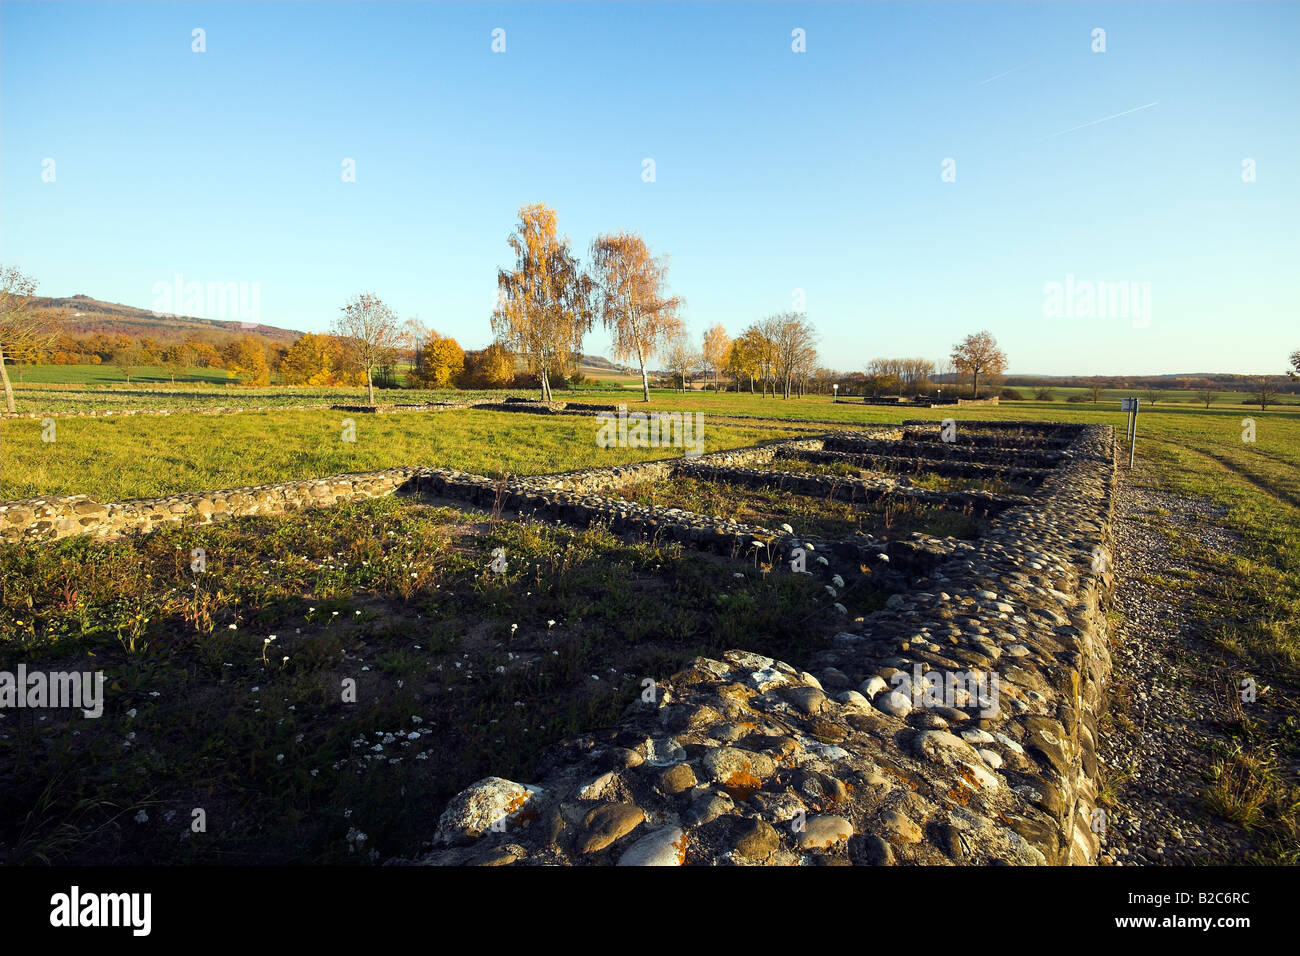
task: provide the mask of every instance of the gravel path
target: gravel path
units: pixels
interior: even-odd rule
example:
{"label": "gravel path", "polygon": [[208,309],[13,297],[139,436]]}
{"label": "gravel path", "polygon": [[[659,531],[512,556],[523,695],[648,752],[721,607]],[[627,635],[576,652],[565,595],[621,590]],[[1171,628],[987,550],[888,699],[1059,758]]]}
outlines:
{"label": "gravel path", "polygon": [[1219,728],[1228,717],[1228,689],[1238,672],[1223,651],[1201,638],[1190,608],[1191,584],[1149,581],[1151,575],[1170,579],[1190,567],[1169,552],[1168,532],[1216,551],[1236,551],[1233,534],[1213,524],[1223,510],[1209,500],[1188,498],[1134,486],[1122,470],[1118,489],[1115,558],[1118,576],[1115,608],[1120,618],[1114,637],[1114,670],[1110,704],[1114,725],[1103,733],[1101,752],[1114,797],[1102,843],[1101,863],[1119,865],[1241,863],[1255,847],[1250,832],[1211,813],[1200,796],[1206,789],[1213,742],[1227,739]]}

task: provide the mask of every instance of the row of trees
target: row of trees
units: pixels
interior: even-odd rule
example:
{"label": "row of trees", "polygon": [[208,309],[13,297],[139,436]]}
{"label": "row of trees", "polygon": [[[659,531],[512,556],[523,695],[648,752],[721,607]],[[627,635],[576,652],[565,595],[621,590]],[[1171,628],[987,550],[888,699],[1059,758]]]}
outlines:
{"label": "row of trees", "polygon": [[878,358],[870,361],[866,367],[864,386],[867,393],[875,398],[883,394],[920,395],[930,392],[936,372],[936,362],[921,358]]}
{"label": "row of trees", "polygon": [[521,206],[517,226],[507,240],[515,258],[514,267],[499,269],[497,304],[490,319],[496,341],[521,357],[539,381],[543,399],[550,402],[552,373],[569,368],[581,353],[583,339],[598,320],[610,334],[615,360],[634,361],[641,375],[644,399],[649,399],[649,364],[656,355],[663,355],[670,365],[688,365],[680,312],[684,300],[667,292],[668,258],[655,256],[636,232],[617,232],[596,236],[590,247],[590,266],[585,268],[570,248],[569,240],[558,233],[556,212],[543,204]]}
{"label": "row of trees", "polygon": [[610,335],[615,360],[634,362],[641,376],[643,399],[649,401],[649,368],[657,356],[680,388],[698,371],[713,375],[715,389],[722,372],[763,385],[763,394],[790,396],[803,390],[818,366],[814,330],[802,314],[790,312],[774,315],[752,325],[734,342],[720,325],[706,330],[701,349],[694,348],[681,323],[682,298],[668,292],[668,257],[656,257],[638,233],[625,231],[596,236],[590,247],[590,266],[585,268],[558,232],[555,210],[540,203],[521,207],[516,228],[507,240],[515,258],[513,266],[498,271],[498,304],[492,315],[492,328],[498,342],[520,356],[540,381],[543,400],[551,400],[551,372],[566,367],[581,350],[583,338],[599,322]]}
{"label": "row of trees", "polygon": [[[407,359],[412,365],[407,381],[416,386],[437,389],[453,387],[481,389],[498,389],[522,385],[528,380],[517,373],[515,355],[500,341],[478,351],[465,351],[454,338],[441,335],[416,318],[401,323],[395,313],[375,295],[367,293],[355,297],[342,308],[329,336],[314,336],[331,342],[312,345],[313,355],[328,347],[327,361],[307,365],[305,371],[319,366],[321,375],[354,374],[368,389],[368,400],[373,404],[376,378],[389,385],[396,385],[396,365]],[[567,353],[540,364],[544,393],[549,396],[551,372],[577,366],[575,357]],[[291,383],[299,373],[292,355],[310,334],[290,348],[290,367],[285,379]]]}
{"label": "row of trees", "polygon": [[[919,396],[930,394],[950,385],[959,386],[968,381],[972,397],[979,398],[981,385],[994,386],[1000,384],[1008,360],[990,331],[981,331],[967,336],[955,345],[943,365],[924,358],[876,358],[867,363],[864,375],[847,377],[853,386],[860,385],[866,395],[877,397],[884,395]],[[960,388],[952,387],[951,392],[957,392]]]}
{"label": "row of trees", "polygon": [[217,349],[204,343],[185,342],[164,347],[156,355],[130,343],[111,354],[110,362],[122,369],[128,382],[135,369],[142,365],[160,365],[174,375],[190,367],[223,369],[244,385],[268,385],[273,372],[282,384],[317,386],[369,386],[372,401],[374,385],[396,387],[399,383],[399,365],[411,366],[405,380],[412,386],[441,389],[450,387],[496,389],[522,384],[515,372],[514,358],[498,343],[483,350],[465,352],[453,338],[442,336],[414,318],[398,326],[396,318],[377,298],[363,294],[347,304],[332,333],[305,333],[287,348],[253,335],[242,336]]}
{"label": "row of trees", "polygon": [[[803,313],[782,312],[753,323],[733,340],[720,324],[706,330],[698,349],[689,340],[680,317],[683,300],[667,293],[667,258],[654,256],[642,238],[632,231],[599,235],[591,245],[591,267],[584,269],[557,230],[555,211],[539,203],[520,208],[519,221],[508,241],[516,260],[513,268],[498,271],[498,302],[491,319],[497,341],[481,351],[467,351],[414,318],[404,322],[373,293],[358,295],[344,305],[329,334],[307,333],[287,347],[250,334],[217,345],[191,340],[164,346],[146,339],[115,342],[110,359],[129,375],[138,365],[158,364],[176,371],[196,367],[221,368],[247,384],[267,385],[274,370],[286,384],[365,385],[373,405],[375,381],[396,386],[398,364],[410,362],[409,382],[423,387],[498,389],[535,381],[549,402],[553,382],[576,371],[583,338],[598,320],[610,332],[616,359],[636,361],[648,402],[650,363],[657,355],[682,389],[697,374],[709,375],[716,390],[725,374],[738,392],[747,381],[751,393],[784,397],[829,391],[832,385],[861,386],[864,394],[923,394],[955,374],[969,380],[977,398],[981,383],[995,384],[1004,373],[1008,358],[988,331],[971,334],[955,345],[943,369],[925,358],[874,359],[863,373],[840,374],[818,365],[817,333]],[[0,266],[0,372],[8,410],[15,410],[7,365],[48,359],[60,341],[59,316],[34,306],[35,281],[13,266]],[[1255,380],[1262,407],[1278,394],[1273,376]],[[1208,379],[1199,390],[1207,405],[1217,396]],[[1290,356],[1292,379],[1300,379],[1299,349]],[[524,377],[516,370],[520,358],[530,372]],[[1094,378],[1094,402],[1103,386]]]}
{"label": "row of trees", "polygon": [[[733,340],[720,324],[705,331],[700,349],[692,346],[679,316],[683,300],[667,293],[667,258],[655,257],[640,235],[627,231],[598,236],[591,245],[591,268],[585,271],[558,232],[554,210],[539,204],[522,207],[517,228],[508,241],[516,259],[514,268],[498,271],[498,303],[491,320],[498,341],[478,352],[465,352],[453,338],[445,337],[413,318],[404,322],[377,296],[366,292],[345,303],[329,334],[307,333],[287,348],[247,334],[218,347],[194,340],[162,347],[141,340],[119,343],[111,358],[129,379],[136,366],[157,363],[176,371],[193,367],[223,368],[246,385],[267,385],[274,370],[285,384],[365,385],[372,405],[376,381],[396,386],[398,363],[411,361],[410,383],[427,387],[503,388],[522,384],[515,356],[521,356],[546,401],[552,398],[552,381],[576,370],[583,337],[598,319],[611,334],[616,359],[635,360],[641,373],[643,398],[649,400],[649,362],[661,355],[676,385],[683,388],[696,373],[711,374],[715,390],[726,373],[738,391],[746,380],[751,392],[784,397],[828,390],[841,376],[819,365],[815,330],[802,312],[782,312],[753,323]],[[6,326],[12,330],[9,360],[29,360],[48,351],[58,334],[52,317],[19,307],[29,303],[36,284],[12,268],[4,281]],[[934,365],[923,360],[878,360],[864,378],[878,392],[896,382],[913,391],[925,387]],[[953,358],[973,371],[977,390],[980,373],[997,374],[1005,363],[990,335],[970,336]],[[20,312],[30,323],[18,334]],[[25,359],[16,356],[21,341]]]}
{"label": "row of trees", "polygon": [[762,394],[775,396],[779,388],[783,398],[804,394],[819,368],[816,344],[817,334],[804,314],[796,312],[784,312],[770,316],[750,325],[730,344],[725,365],[739,388],[742,381],[747,379],[752,393],[757,382],[762,385]]}
{"label": "row of trees", "polygon": [[145,366],[158,366],[169,372],[174,383],[176,375],[195,368],[226,370],[231,377],[247,384],[268,384],[271,369],[279,366],[288,349],[282,345],[277,346],[258,336],[246,335],[229,340],[219,348],[210,343],[191,340],[164,346],[124,336],[125,341],[113,350],[105,363],[97,355],[90,364],[110,364],[122,371],[128,383],[139,368]]}
{"label": "row of trees", "polygon": [[[442,336],[414,318],[403,322],[376,294],[364,293],[345,303],[329,334],[306,333],[289,347],[275,346],[251,335],[235,339],[219,350],[207,343],[187,342],[152,351],[148,342],[121,345],[112,356],[129,380],[133,367],[153,361],[176,370],[197,365],[224,368],[247,384],[266,385],[275,370],[286,384],[330,385],[365,384],[372,405],[376,380],[396,385],[396,366],[406,357],[412,362],[411,383],[428,387],[501,388],[519,384],[515,358],[520,357],[540,387],[544,400],[551,401],[553,380],[576,370],[584,337],[598,320],[611,335],[615,359],[634,361],[640,372],[644,399],[648,401],[650,361],[660,356],[678,387],[684,387],[697,372],[712,376],[715,390],[726,373],[737,391],[747,379],[750,391],[783,398],[829,389],[839,376],[818,364],[817,333],[803,313],[782,312],[753,323],[733,340],[720,324],[707,329],[697,350],[688,339],[680,315],[684,300],[667,292],[668,258],[655,256],[640,235],[627,231],[598,235],[591,245],[590,267],[584,268],[558,231],[555,211],[541,203],[520,207],[518,224],[507,241],[515,257],[514,267],[498,271],[498,304],[491,317],[496,343],[477,353],[466,353],[454,339]],[[932,363],[909,360],[868,370],[877,391],[893,377],[913,390],[932,374]],[[971,363],[976,379],[989,364],[977,357]]]}
{"label": "row of trees", "polygon": [[96,332],[90,335],[77,336],[59,333],[47,354],[36,357],[36,362],[58,365],[111,364],[118,356],[129,355],[135,358],[138,365],[167,366],[170,361],[187,361],[186,367],[222,367],[222,351],[232,337],[226,335],[215,341],[188,338],[181,342],[161,342],[151,336],[133,336],[123,333]]}

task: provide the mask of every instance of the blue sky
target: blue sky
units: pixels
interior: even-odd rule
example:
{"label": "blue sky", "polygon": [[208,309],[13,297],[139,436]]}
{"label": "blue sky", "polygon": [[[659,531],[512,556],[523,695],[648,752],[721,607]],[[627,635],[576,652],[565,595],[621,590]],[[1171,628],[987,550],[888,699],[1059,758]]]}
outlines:
{"label": "blue sky", "polygon": [[[688,300],[684,317],[694,334],[719,321],[734,334],[754,319],[792,307],[801,288],[828,367],[855,370],[877,355],[943,356],[964,333],[989,328],[1009,354],[1012,372],[1054,374],[1282,371],[1300,336],[1300,5],[1293,3],[1010,4],[430,4],[426,3],[78,4],[5,2],[0,11],[0,259],[34,274],[44,295],[84,294],[150,308],[157,282],[258,282],[263,323],[322,331],[352,293],[376,291],[403,317],[416,316],[470,348],[486,345],[496,269],[511,262],[506,241],[521,203],[547,202],[582,255],[597,232],[633,228],[671,259],[672,290]],[[1109,316],[1047,315],[1045,284],[1121,282],[1149,289],[1149,313]],[[206,53],[191,52],[193,28],[206,30]],[[492,29],[505,29],[506,52],[492,53]],[[806,31],[806,53],[791,51],[793,29]],[[356,182],[342,182],[343,159],[356,160]],[[1105,29],[1105,53],[1092,52],[1094,27]],[[585,350],[603,353],[608,338],[594,332]],[[643,159],[655,160],[655,182],[642,181]],[[1255,161],[1255,182],[1243,182],[1243,159]],[[55,181],[42,181],[43,160],[54,159]],[[956,181],[941,181],[947,158],[955,161]]]}

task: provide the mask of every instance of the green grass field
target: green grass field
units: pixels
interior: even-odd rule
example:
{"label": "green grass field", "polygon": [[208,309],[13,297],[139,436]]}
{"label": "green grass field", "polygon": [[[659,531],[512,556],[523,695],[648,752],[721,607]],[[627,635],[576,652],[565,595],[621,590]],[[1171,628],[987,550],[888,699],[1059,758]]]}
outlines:
{"label": "green grass field", "polygon": [[[541,572],[584,582],[562,614],[545,607],[512,607],[472,569],[483,558],[483,541],[455,545],[474,552],[469,564],[444,563],[436,535],[407,504],[379,502],[330,513],[174,532],[118,543],[79,541],[1,548],[0,653],[56,655],[76,649],[68,640],[88,641],[138,699],[159,681],[192,681],[194,647],[186,632],[208,627],[199,685],[213,701],[229,691],[218,670],[234,662],[237,689],[270,684],[286,691],[274,710],[294,729],[290,705],[337,667],[328,654],[364,655],[388,683],[426,676],[431,659],[409,645],[410,633],[381,625],[394,608],[374,603],[373,590],[428,589],[435,564],[444,583],[474,595],[475,615],[498,630],[518,619],[544,631],[546,619],[599,614],[600,601],[581,597],[615,564],[695,575],[701,573],[660,551],[639,556],[605,539],[582,544],[597,565]],[[491,475],[537,473],[670,456],[675,450],[599,449],[592,416],[543,416],[471,410],[374,415],[289,409],[235,414],[58,418],[55,442],[42,442],[39,418],[0,422],[0,497],[83,493],[108,501],[411,465],[438,465]],[[1239,541],[1238,555],[1214,551],[1193,538],[1170,539],[1168,553],[1188,556],[1201,574],[1178,585],[1192,590],[1204,636],[1264,682],[1295,685],[1300,672],[1300,408],[1152,407],[1140,416],[1137,483],[1222,504],[1221,522]],[[775,416],[862,426],[918,419],[1018,419],[1125,424],[1117,404],[1007,403],[997,407],[922,410],[728,394],[656,392],[649,408],[704,412],[706,452],[795,435],[769,419]],[[1231,793],[1206,788],[1232,820],[1244,803],[1272,840],[1271,860],[1294,860],[1297,802],[1293,774],[1280,772],[1300,755],[1300,707],[1282,691],[1267,697],[1269,718],[1247,717],[1223,731],[1235,750],[1214,765],[1233,768]],[[398,842],[429,826],[421,804],[362,803],[364,794],[392,794],[405,769],[380,787],[364,774],[324,784],[279,772],[274,758],[295,743],[240,707],[202,709],[212,726],[256,758],[250,774],[219,755],[185,772],[232,793],[242,777],[330,809],[366,806],[372,827]],[[108,814],[107,805],[144,806],[159,796],[110,768],[83,793],[15,791],[6,808],[27,821],[14,836],[28,859],[75,856],[82,847],[59,844],[67,820]],[[685,605],[662,608],[645,619],[674,636],[664,647],[664,667],[717,627],[733,628],[708,638],[719,646],[738,646],[755,613],[778,621],[809,598],[745,585],[743,594],[723,595],[716,620]],[[201,394],[212,404],[299,404],[309,393],[291,389],[90,389],[50,386],[23,390],[24,401],[82,403],[79,407],[187,407]],[[169,568],[197,534],[216,552],[251,548],[245,565],[229,569],[242,582],[207,596],[179,594],[184,568]],[[227,847],[231,859],[273,859],[299,839],[320,859],[336,859],[344,826],[332,817],[322,830],[278,830],[276,846],[255,849],[252,835],[236,828]],[[381,707],[312,744],[331,760],[344,759],[353,735],[402,729],[413,708]],[[609,720],[624,698],[619,695],[569,698],[548,716],[548,735]],[[322,639],[289,652],[294,672],[272,677],[258,658],[261,633],[298,630]],[[454,767],[436,792],[519,759],[494,735],[478,735],[474,751],[485,759]],[[608,657],[577,634],[563,654],[557,686]],[[157,740],[174,713],[140,705],[142,741]],[[556,544],[507,527],[515,552],[542,559]],[[319,608],[361,613],[359,628],[333,636]],[[278,550],[313,563],[274,571],[258,555]],[[500,700],[470,703],[480,725],[501,711]],[[191,799],[181,784],[164,781],[163,802]],[[391,541],[424,541],[420,561]],[[357,391],[324,390],[328,401],[357,401]],[[356,443],[341,441],[343,418],[356,422]],[[244,797],[271,814],[278,805],[249,791]],[[181,737],[216,740],[195,723]],[[432,521],[462,534],[453,514]],[[188,746],[175,754],[180,767],[193,756]],[[855,613],[870,612],[872,597],[866,594]],[[70,744],[55,760],[74,759]],[[732,581],[724,572],[709,588]]]}
{"label": "green grass field", "polygon": [[[141,386],[151,389],[161,386],[173,386],[173,374],[161,366],[143,366],[133,369],[129,387],[121,369],[108,364],[12,366],[10,372],[14,387],[52,385],[93,387],[116,386],[124,390]],[[222,392],[263,394],[267,389],[246,389],[239,386],[225,370],[191,368],[175,375],[174,386],[218,386]],[[620,390],[638,391],[641,385],[640,374],[628,374],[584,365],[579,368],[589,378],[583,390],[602,387],[616,393]],[[1188,404],[1202,406],[1203,402],[1196,390],[1160,389],[1156,404]],[[289,391],[299,394],[364,394],[364,389],[343,388],[313,389],[277,385],[273,375],[271,394]],[[1212,406],[1250,405],[1255,399],[1249,391],[1225,391],[1217,393]],[[1082,387],[1052,387],[1054,402],[1045,404],[1071,404],[1070,397],[1091,399],[1089,390]],[[1100,396],[1102,402],[1117,403],[1123,395],[1137,394],[1147,403],[1143,389],[1104,389]],[[1300,406],[1300,394],[1287,393],[1276,396],[1276,404]],[[22,411],[59,410],[44,408],[33,394]],[[1033,399],[1034,386],[1013,386],[1027,400]],[[428,391],[401,389],[385,394],[426,395]],[[390,401],[423,401],[418,397],[389,398]],[[448,389],[439,395],[469,394]],[[652,394],[671,394],[670,390],[652,389]],[[570,393],[557,389],[557,398],[562,399]],[[829,402],[829,396],[821,396],[812,400]]]}
{"label": "green grass field", "polygon": [[[209,407],[268,407],[298,405],[365,404],[366,389],[335,386],[315,387],[301,386],[242,387],[232,383],[216,384],[196,382],[184,383],[175,384],[119,384],[88,387],[83,385],[50,383],[15,387],[17,412],[24,413],[82,412],[112,410],[204,408]],[[413,389],[385,390],[376,388],[376,400],[381,403],[417,403],[435,401],[492,400],[522,392]],[[574,398],[582,398],[584,393],[577,393]]]}
{"label": "green grass field", "polygon": [[[1204,403],[1197,390],[1173,389],[1161,389],[1156,391],[1156,405],[1169,404],[1189,404],[1204,407]],[[1256,396],[1251,392],[1222,390],[1216,392],[1211,407],[1257,404]],[[1057,403],[1070,404],[1069,399],[1073,396],[1083,397],[1091,401],[1091,391],[1083,387],[1053,387],[1049,388]],[[1145,389],[1130,388],[1126,389],[1103,389],[1099,397],[1104,402],[1118,402],[1124,395],[1135,395],[1141,398],[1143,404],[1149,404]],[[1300,395],[1288,393],[1277,395],[1276,404],[1300,405]],[[1036,388],[1029,386],[1012,386],[1027,400],[1032,399]]]}
{"label": "green grass field", "polygon": [[[676,456],[677,450],[598,448],[594,420],[577,416],[550,417],[489,411],[420,412],[373,415],[323,410],[283,410],[221,415],[181,414],[166,417],[70,418],[57,420],[55,442],[43,442],[40,420],[22,419],[0,423],[0,499],[83,493],[102,501],[158,497],[185,491],[236,487],[408,465],[452,468],[492,476],[544,473]],[[753,426],[716,429],[706,435],[709,451],[788,436],[788,432],[756,422]],[[343,441],[344,419],[355,424],[355,442]]]}
{"label": "green grass field", "polygon": [[[594,448],[594,421],[581,415],[548,417],[478,411],[357,415],[357,442],[340,441],[343,412],[315,409],[248,412],[232,415],[177,415],[58,419],[55,442],[42,442],[40,420],[20,419],[0,423],[0,494],[11,497],[45,494],[88,493],[106,500],[310,477],[400,465],[446,465],[487,474],[557,471],[669,453]],[[1210,490],[1209,475],[1235,479],[1293,505],[1300,497],[1300,409],[1202,408],[1183,406],[1157,406],[1141,414],[1139,452],[1185,482]],[[892,424],[907,419],[1059,420],[1123,425],[1125,417],[1116,404],[1086,405],[1022,402],[967,409],[919,409],[837,403],[821,398],[783,400],[740,394],[657,392],[648,405],[628,401],[629,408],[694,411],[717,417],[718,426],[706,434],[707,450],[714,451],[784,434],[765,419],[777,417],[855,425]],[[61,410],[60,400],[79,407],[117,408],[300,404],[359,401],[361,389],[183,389],[161,391],[114,389],[97,392],[39,391],[41,410]],[[417,392],[385,392],[383,399],[439,400],[451,395],[499,398],[503,393]],[[1244,418],[1256,422],[1256,442],[1241,442]],[[747,421],[749,428],[721,427]]]}
{"label": "green grass field", "polygon": [[[0,494],[5,498],[84,493],[103,501],[160,496],[190,490],[209,490],[406,465],[451,467],[489,475],[542,473],[674,455],[672,449],[599,449],[594,443],[595,421],[585,416],[548,417],[481,411],[356,415],[356,442],[341,441],[343,413],[327,410],[58,419],[55,442],[43,442],[40,420],[21,419],[0,423]],[[1221,632],[1221,641],[1266,656],[1290,672],[1300,667],[1300,643],[1294,633],[1300,617],[1300,409],[1199,408],[1183,405],[1150,408],[1140,418],[1138,454],[1160,488],[1209,498],[1227,507],[1225,523],[1242,537],[1247,555],[1215,570],[1238,584],[1251,609],[1248,625]],[[781,401],[746,394],[654,393],[649,408],[705,412],[707,452],[790,435],[763,418],[780,415],[805,420],[827,419],[846,425],[896,423],[906,419],[1028,419],[1104,423],[1122,427],[1125,416],[1115,407],[1028,402],[981,408],[920,410],[846,404],[812,399]],[[255,400],[300,401],[302,393],[263,389]],[[1242,441],[1247,422],[1254,422],[1255,442]],[[707,423],[710,415],[720,416],[711,430]],[[1241,608],[1229,616],[1240,624]]]}
{"label": "green grass field", "polygon": [[[97,387],[104,386],[159,386],[208,385],[240,387],[238,381],[224,369],[190,368],[174,373],[163,366],[143,365],[132,368],[129,383],[123,370],[111,364],[11,366],[9,372],[14,386],[64,385]],[[582,388],[639,389],[641,382],[639,374],[625,374],[595,367],[584,366],[579,369],[588,377]],[[399,378],[409,371],[408,366],[398,366]],[[278,375],[272,374],[272,386],[279,387]]]}
{"label": "green grass field", "polygon": [[[68,412],[113,409],[273,406],[303,404],[365,403],[365,388],[289,386],[247,387],[230,382],[221,371],[216,379],[171,382],[134,379],[129,386],[107,368],[104,380],[90,385],[51,377],[48,381],[15,383],[16,410],[26,413]],[[651,388],[651,407],[689,408],[728,414],[780,416],[855,421],[876,413],[893,414],[893,407],[842,401],[834,404],[828,396],[812,396],[787,400],[751,394]],[[415,403],[431,401],[498,400],[509,395],[537,398],[537,391],[515,389],[488,391],[376,388],[376,400],[382,403]],[[557,401],[640,404],[639,379],[617,380],[605,375],[603,385],[592,383],[576,389],[556,389]],[[1059,409],[1061,415],[1072,416],[1087,410],[1117,410],[1120,398],[1128,392],[1106,391],[1098,405],[1062,401],[1068,391],[1082,396],[1083,389],[1057,389],[1057,402],[1007,402],[1008,407],[1033,410],[1032,418]],[[1246,393],[1226,393],[1214,402],[1211,410],[1257,407]],[[1201,408],[1200,403],[1189,399],[1190,393],[1169,392],[1154,408]],[[1281,395],[1275,407],[1300,407],[1300,396]],[[925,411],[899,407],[911,417],[924,417]],[[37,369],[52,370],[80,368],[75,366],[42,366]]]}
{"label": "green grass field", "polygon": [[[107,364],[84,364],[80,365],[51,365],[15,366],[9,369],[13,385],[46,384],[105,385],[126,384],[127,380],[122,368]],[[222,384],[233,380],[225,370],[192,368],[176,374],[175,383],[205,383]],[[131,369],[130,384],[160,384],[172,382],[172,372],[160,366],[142,366]]]}

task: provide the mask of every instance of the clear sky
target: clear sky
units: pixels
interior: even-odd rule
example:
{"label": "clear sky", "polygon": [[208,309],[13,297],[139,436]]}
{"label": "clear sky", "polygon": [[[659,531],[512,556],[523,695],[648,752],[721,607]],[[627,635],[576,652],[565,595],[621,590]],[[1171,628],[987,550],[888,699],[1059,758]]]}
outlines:
{"label": "clear sky", "polygon": [[[157,282],[258,283],[263,323],[323,331],[348,296],[367,290],[472,348],[486,344],[497,267],[511,263],[506,241],[521,203],[547,202],[582,257],[596,233],[631,228],[671,259],[672,290],[688,300],[684,318],[696,336],[716,322],[735,334],[753,319],[792,307],[801,288],[828,367],[857,370],[875,355],[943,356],[964,333],[989,328],[1009,355],[1011,372],[1055,374],[1282,371],[1300,335],[1300,4],[1278,3],[449,4],[424,3],[80,4],[4,2],[0,7],[0,256],[37,277],[41,295],[80,294],[152,308]],[[1102,282],[1137,283],[1127,315],[1088,316],[1082,296]],[[1043,290],[1072,276],[1068,303]],[[585,351],[605,352],[608,338],[595,332]],[[192,52],[194,28],[205,30],[206,53]],[[505,29],[505,53],[492,52],[493,29]],[[793,52],[792,30],[805,30],[806,53]],[[1105,29],[1105,52],[1094,52],[1094,28]],[[356,182],[342,181],[347,158],[355,161]],[[1254,160],[1254,182],[1243,182],[1243,160]],[[644,159],[654,159],[654,182],[643,181]]]}

